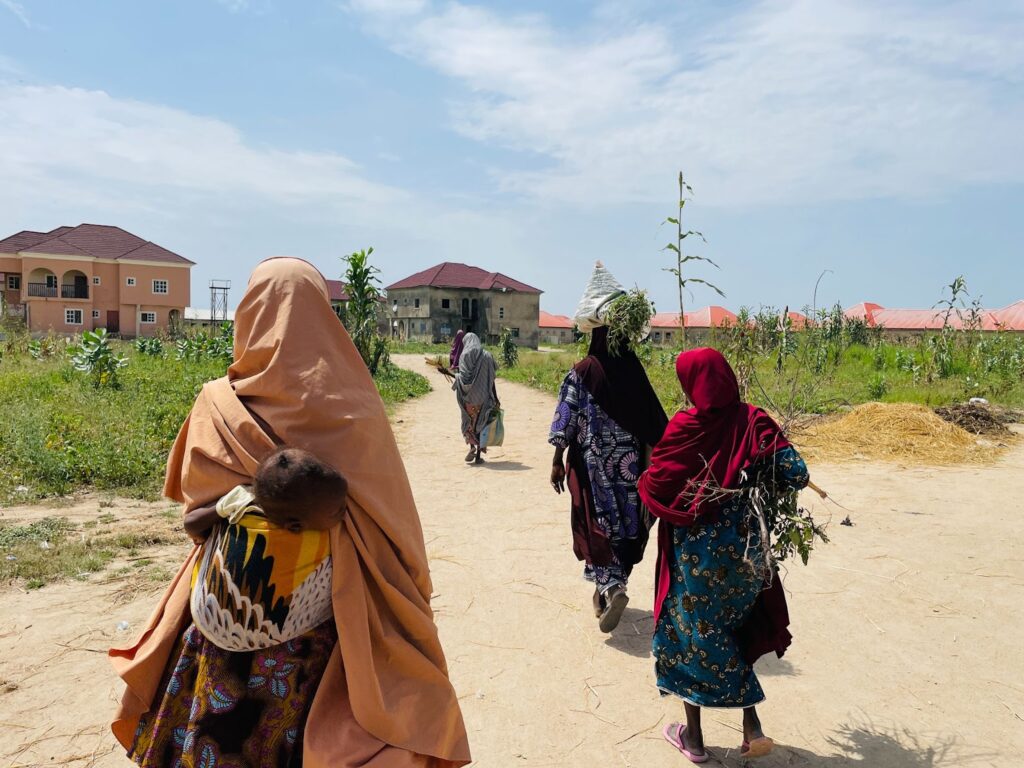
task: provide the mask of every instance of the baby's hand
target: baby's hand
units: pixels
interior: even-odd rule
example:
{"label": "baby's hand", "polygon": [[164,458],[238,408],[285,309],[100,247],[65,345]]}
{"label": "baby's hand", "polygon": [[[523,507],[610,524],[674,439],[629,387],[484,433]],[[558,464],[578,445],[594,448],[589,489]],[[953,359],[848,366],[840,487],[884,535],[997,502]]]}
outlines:
{"label": "baby's hand", "polygon": [[208,537],[208,532],[205,531],[201,532],[194,532],[190,533],[186,531],[189,537],[195,545],[199,546],[205,543]]}

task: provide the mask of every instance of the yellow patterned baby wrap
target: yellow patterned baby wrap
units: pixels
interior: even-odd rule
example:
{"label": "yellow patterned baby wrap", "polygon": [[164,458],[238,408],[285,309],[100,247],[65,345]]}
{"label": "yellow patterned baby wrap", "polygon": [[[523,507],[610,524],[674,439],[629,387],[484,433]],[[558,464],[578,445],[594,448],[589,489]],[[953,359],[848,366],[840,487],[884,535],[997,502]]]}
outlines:
{"label": "yellow patterned baby wrap", "polygon": [[193,573],[190,605],[193,621],[204,636],[220,648],[230,651],[250,651],[274,646],[304,634],[332,616],[331,599],[332,572],[328,531],[290,532],[270,522],[255,503],[248,488],[239,486],[218,502],[218,511],[225,520],[214,527]]}

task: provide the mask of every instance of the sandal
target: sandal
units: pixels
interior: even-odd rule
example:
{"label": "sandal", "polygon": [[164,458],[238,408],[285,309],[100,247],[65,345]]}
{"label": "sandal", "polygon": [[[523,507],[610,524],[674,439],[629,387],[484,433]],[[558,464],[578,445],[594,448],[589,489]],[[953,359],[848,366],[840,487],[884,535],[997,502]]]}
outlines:
{"label": "sandal", "polygon": [[772,739],[768,737],[761,737],[749,742],[745,740],[741,743],[740,757],[744,759],[750,759],[762,757],[767,755],[774,749],[774,743]]}
{"label": "sandal", "polygon": [[465,458],[465,463],[472,463],[476,460],[477,456],[477,451],[476,447],[471,447],[468,453]]}
{"label": "sandal", "polygon": [[684,734],[686,727],[683,723],[669,723],[663,730],[663,737],[685,757],[692,762],[698,764],[706,762],[709,758],[706,751],[700,754],[696,754],[687,749],[685,745]]}
{"label": "sandal", "polygon": [[593,606],[596,618],[600,619],[606,608],[606,603],[603,595],[601,595],[599,588],[595,588],[593,599]]}
{"label": "sandal", "polygon": [[606,606],[600,617],[599,625],[601,632],[610,633],[618,626],[629,599],[624,588],[617,584],[607,591],[604,597]]}

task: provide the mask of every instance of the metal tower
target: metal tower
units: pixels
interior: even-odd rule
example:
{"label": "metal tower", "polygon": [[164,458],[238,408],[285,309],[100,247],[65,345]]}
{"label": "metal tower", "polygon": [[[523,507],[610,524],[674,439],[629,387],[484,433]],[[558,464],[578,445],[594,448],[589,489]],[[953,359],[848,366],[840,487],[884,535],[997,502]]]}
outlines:
{"label": "metal tower", "polygon": [[228,294],[231,287],[231,280],[211,280],[209,284],[210,292],[210,325],[215,326],[228,321]]}

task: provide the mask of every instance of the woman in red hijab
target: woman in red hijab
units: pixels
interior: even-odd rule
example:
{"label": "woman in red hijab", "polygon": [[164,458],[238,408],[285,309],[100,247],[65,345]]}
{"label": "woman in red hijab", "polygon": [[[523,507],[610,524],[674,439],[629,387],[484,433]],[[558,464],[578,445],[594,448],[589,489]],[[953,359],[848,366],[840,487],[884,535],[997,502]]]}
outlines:
{"label": "woman in red hijab", "polygon": [[[774,492],[795,492],[809,481],[806,465],[767,413],[740,400],[736,376],[721,353],[706,348],[685,352],[677,359],[677,372],[683,389],[693,407],[674,416],[652,455],[651,464],[639,481],[639,494],[653,515],[660,519],[653,651],[659,690],[683,698],[687,722],[669,724],[664,737],[695,764],[707,761],[700,721],[701,707],[743,708],[742,757],[759,757],[771,751],[774,742],[764,735],[754,706],[765,699],[752,665],[761,654],[773,649],[780,657],[790,642],[783,593],[763,556],[761,527],[754,522],[748,496],[742,490],[769,482]],[[772,579],[766,587],[765,572]]]}

